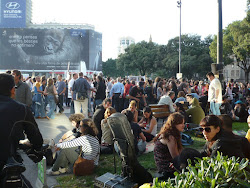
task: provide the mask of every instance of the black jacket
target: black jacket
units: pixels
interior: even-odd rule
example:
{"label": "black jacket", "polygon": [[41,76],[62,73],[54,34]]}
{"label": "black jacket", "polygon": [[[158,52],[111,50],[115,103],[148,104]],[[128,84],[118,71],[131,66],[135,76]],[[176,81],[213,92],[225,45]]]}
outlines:
{"label": "black jacket", "polygon": [[100,81],[101,82],[97,82],[96,90],[98,90],[96,92],[95,99],[99,99],[104,100],[106,97],[106,86],[104,82]]}
{"label": "black jacket", "polygon": [[203,152],[201,152],[202,156],[207,156],[212,157],[217,155],[217,151],[222,152],[222,153],[225,157],[226,155],[230,157],[235,156],[235,157],[246,158],[246,151],[243,151],[249,146],[244,146],[245,142],[241,137],[237,136],[232,133],[226,131],[222,129],[221,130],[216,136],[215,141],[210,149],[209,146],[208,148],[209,142],[206,143]]}
{"label": "black jacket", "polygon": [[[0,160],[2,163],[6,161],[10,155],[10,151],[11,141],[13,144],[15,150],[18,145],[19,141],[23,134],[23,130],[27,136],[27,137],[33,146],[34,149],[40,149],[43,143],[43,139],[30,109],[25,105],[15,101],[9,97],[0,95],[0,149],[1,153],[0,156]],[[17,128],[13,129],[13,125],[18,121],[22,121],[20,120],[24,120],[31,123],[19,123],[21,124]]]}
{"label": "black jacket", "polygon": [[98,134],[97,136],[99,140],[100,142],[101,140],[102,133],[101,128],[101,120],[104,119],[105,108],[104,108],[102,104],[97,106],[92,118],[98,130]]}

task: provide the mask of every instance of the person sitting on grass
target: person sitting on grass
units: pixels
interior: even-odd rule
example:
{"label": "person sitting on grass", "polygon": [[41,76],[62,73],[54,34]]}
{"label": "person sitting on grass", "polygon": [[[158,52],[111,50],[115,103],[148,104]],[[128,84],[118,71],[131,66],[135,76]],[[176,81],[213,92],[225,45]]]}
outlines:
{"label": "person sitting on grass", "polygon": [[192,95],[188,94],[187,96],[187,100],[191,106],[192,107],[187,110],[186,109],[186,114],[188,117],[191,116],[191,120],[187,123],[192,123],[198,126],[200,122],[205,116],[205,114],[199,103],[198,99],[193,97]]}
{"label": "person sitting on grass", "polygon": [[235,104],[233,118],[234,121],[243,122],[247,122],[248,113],[246,107],[246,105],[240,100],[238,100]]}
{"label": "person sitting on grass", "polygon": [[101,153],[107,153],[105,154],[112,153],[113,149],[113,143],[114,145],[113,137],[112,133],[107,122],[107,118],[113,114],[113,113],[117,113],[116,112],[115,108],[111,107],[108,107],[105,111],[104,115],[104,119],[101,122],[102,137],[101,142]]}
{"label": "person sitting on grass", "polygon": [[145,107],[143,110],[143,118],[138,122],[140,123],[138,123],[142,130],[146,138],[146,141],[149,142],[156,136],[157,130],[157,121],[155,117],[153,115],[150,107]]}
{"label": "person sitting on grass", "polygon": [[201,153],[203,157],[211,157],[216,156],[218,151],[223,153],[221,154],[226,155],[230,157],[234,156],[236,157],[245,158],[245,156],[242,151],[242,139],[237,137],[231,133],[230,133],[226,131],[222,128],[222,121],[215,115],[208,115],[200,122],[201,130],[207,142],[206,143],[204,147],[204,149]]}
{"label": "person sitting on grass", "polygon": [[99,142],[97,138],[98,130],[95,125],[93,121],[90,119],[83,119],[80,124],[80,129],[82,134],[83,135],[79,137],[72,140],[63,142],[56,145],[56,149],[60,151],[58,156],[53,166],[53,167],[46,171],[47,176],[48,175],[58,175],[64,173],[69,172],[69,165],[73,165],[77,159],[79,155],[80,151],[76,149],[80,146],[81,146],[82,152],[82,158],[90,160],[94,160],[94,165],[98,165],[100,151],[100,147]]}
{"label": "person sitting on grass", "polygon": [[181,136],[181,132],[183,132],[185,126],[184,122],[184,118],[179,112],[175,112],[169,116],[165,124],[164,125],[161,129],[158,135],[154,139],[155,143],[154,152],[154,159],[159,173],[162,173],[164,177],[169,177],[173,178],[175,174],[173,174],[175,170],[170,167],[172,160],[180,154],[182,150]]}
{"label": "person sitting on grass", "polygon": [[134,136],[134,140],[135,146],[136,154],[143,154],[141,153],[145,152],[146,148],[146,138],[143,133],[140,127],[137,123],[133,122],[134,116],[134,114],[129,110],[127,109],[122,112],[124,114],[125,114],[130,124],[132,132]]}
{"label": "person sitting on grass", "polygon": [[128,109],[123,110],[122,113],[126,112],[124,111],[126,110],[130,110],[133,114],[133,118],[134,116],[133,121],[133,122],[137,123],[138,121],[138,112],[136,108],[137,108],[136,101],[134,100],[132,100],[129,105]]}
{"label": "person sitting on grass", "polygon": [[226,131],[228,132],[237,138],[241,139],[242,141],[242,151],[245,157],[249,159],[250,159],[250,144],[247,139],[248,138],[238,136],[233,134],[232,130],[232,126],[233,122],[230,116],[225,114],[217,116],[222,120],[222,128]]}
{"label": "person sitting on grass", "polygon": [[249,128],[249,129],[245,137],[246,137],[249,142],[250,142],[250,117],[249,115],[247,121]]}
{"label": "person sitting on grass", "polygon": [[72,114],[71,116],[70,114],[69,120],[72,124],[73,127],[75,127],[71,130],[67,132],[63,135],[59,141],[59,143],[63,142],[64,141],[73,140],[71,139],[77,138],[81,136],[80,128],[80,124],[81,120],[85,119],[83,114]]}

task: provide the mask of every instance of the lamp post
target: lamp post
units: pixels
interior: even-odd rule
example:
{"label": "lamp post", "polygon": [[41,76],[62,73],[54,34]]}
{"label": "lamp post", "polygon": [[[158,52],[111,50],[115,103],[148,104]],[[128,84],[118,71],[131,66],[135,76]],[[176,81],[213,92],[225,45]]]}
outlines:
{"label": "lamp post", "polygon": [[180,26],[179,41],[179,77],[182,77],[181,72],[181,0],[177,1],[177,7],[180,8]]}

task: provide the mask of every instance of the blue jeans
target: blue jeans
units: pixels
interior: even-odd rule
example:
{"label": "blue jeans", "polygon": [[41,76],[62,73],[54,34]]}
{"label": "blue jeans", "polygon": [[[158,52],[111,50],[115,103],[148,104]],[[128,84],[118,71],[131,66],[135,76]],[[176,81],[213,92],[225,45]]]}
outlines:
{"label": "blue jeans", "polygon": [[217,115],[221,115],[220,110],[221,103],[211,102],[210,103],[210,114]]}
{"label": "blue jeans", "polygon": [[54,118],[54,110],[56,106],[54,99],[54,96],[53,95],[49,95],[48,94],[47,99],[49,106],[49,112],[47,114],[48,117],[52,119]]}
{"label": "blue jeans", "polygon": [[98,99],[95,100],[95,105],[97,106],[103,103],[101,102],[104,100]]}

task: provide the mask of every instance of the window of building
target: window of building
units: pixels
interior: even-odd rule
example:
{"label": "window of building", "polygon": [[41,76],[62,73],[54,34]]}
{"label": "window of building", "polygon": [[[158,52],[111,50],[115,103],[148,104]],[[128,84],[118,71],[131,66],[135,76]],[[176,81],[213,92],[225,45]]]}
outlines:
{"label": "window of building", "polygon": [[236,70],[236,77],[239,78],[240,76],[240,71],[238,70]]}
{"label": "window of building", "polygon": [[126,44],[129,45],[129,40],[126,40]]}
{"label": "window of building", "polygon": [[125,40],[122,40],[122,44],[124,45],[125,44]]}
{"label": "window of building", "polygon": [[234,77],[235,71],[233,70],[231,70],[231,77]]}

